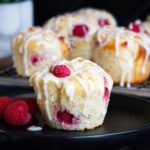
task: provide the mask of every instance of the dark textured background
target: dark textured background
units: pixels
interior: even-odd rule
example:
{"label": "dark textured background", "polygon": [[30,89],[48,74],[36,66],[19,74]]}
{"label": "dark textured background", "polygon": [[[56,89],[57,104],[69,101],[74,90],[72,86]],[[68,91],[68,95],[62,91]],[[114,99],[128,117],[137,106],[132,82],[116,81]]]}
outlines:
{"label": "dark textured background", "polygon": [[49,18],[54,15],[55,15],[68,11],[73,11],[83,7],[93,7],[107,10],[114,14],[114,15],[117,19],[119,23],[119,25],[123,25],[128,24],[129,21],[133,21],[136,18],[144,19],[150,12],[150,0],[34,0],[35,10],[35,25],[41,25]]}

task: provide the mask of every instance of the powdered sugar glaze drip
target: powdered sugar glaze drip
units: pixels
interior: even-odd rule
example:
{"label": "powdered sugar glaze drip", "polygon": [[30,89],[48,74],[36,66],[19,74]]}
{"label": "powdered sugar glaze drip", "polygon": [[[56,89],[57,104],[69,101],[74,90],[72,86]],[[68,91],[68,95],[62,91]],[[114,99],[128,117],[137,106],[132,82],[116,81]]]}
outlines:
{"label": "powdered sugar glaze drip", "polygon": [[[37,41],[36,42],[36,46],[38,46],[42,44],[44,45],[43,51],[44,50],[48,49],[51,50],[55,49],[55,51],[53,52],[49,52],[50,54],[50,58],[52,61],[56,61],[57,59],[61,58],[61,48],[59,40],[57,38],[57,34],[52,31],[47,29],[43,30],[42,28],[38,27],[33,27],[28,30],[30,30],[32,30],[32,32],[27,30],[22,34],[24,34],[24,38],[22,44],[20,45],[19,52],[24,54],[23,57],[23,62],[25,71],[25,75],[29,76],[29,66],[28,59],[29,43],[33,40]],[[46,37],[47,33],[50,36]]]}
{"label": "powdered sugar glaze drip", "polygon": [[120,86],[124,86],[125,84],[125,79],[127,76],[128,81],[127,83],[127,87],[129,87],[132,85],[130,84],[132,77],[133,68],[135,57],[134,52],[135,44],[136,42],[139,46],[143,47],[146,53],[146,57],[145,55],[143,66],[141,68],[141,72],[144,73],[145,73],[145,67],[147,64],[149,59],[150,53],[150,39],[146,34],[140,33],[136,33],[128,30],[122,27],[114,28],[108,27],[102,28],[104,29],[99,30],[97,37],[98,41],[101,46],[103,46],[107,45],[110,40],[114,39],[115,41],[115,53],[117,57],[119,57],[121,46],[122,43],[125,42],[127,46],[127,50],[131,53],[130,58],[129,60],[128,58],[128,66],[126,65],[128,67],[120,67],[122,68],[122,72],[121,77]]}
{"label": "powdered sugar glaze drip", "polygon": [[[69,77],[63,78],[59,78],[55,77],[52,73],[49,72],[49,69],[46,69],[42,71],[37,72],[30,80],[31,82],[32,78],[36,77],[35,81],[38,92],[38,98],[42,98],[42,94],[40,90],[39,78],[41,76],[43,77],[44,85],[44,94],[46,99],[45,102],[45,109],[48,115],[48,118],[50,122],[52,120],[52,116],[51,111],[49,105],[49,100],[54,101],[52,102],[56,101],[56,97],[49,97],[48,90],[48,83],[49,81],[53,81],[58,88],[61,88],[62,85],[62,83],[66,91],[67,96],[69,97],[70,101],[73,101],[75,94],[74,96],[75,90],[75,83],[70,80],[72,78],[73,78],[80,84],[83,89],[85,93],[85,100],[86,102],[83,110],[83,114],[86,114],[86,105],[89,101],[90,103],[90,95],[93,91],[93,87],[102,81],[104,76],[108,81],[108,89],[111,90],[113,84],[111,79],[110,76],[105,73],[103,69],[101,69],[98,65],[87,60],[86,61],[79,57],[71,61],[64,60],[58,63],[57,61],[56,65],[65,65],[69,67],[71,71],[71,73]],[[99,101],[100,103],[100,110],[103,110],[104,115],[106,112],[106,106],[105,108],[106,103],[103,101]],[[94,79],[90,81],[87,77],[83,76],[83,72],[85,72],[85,70],[91,74],[92,74],[93,78]],[[99,90],[103,92],[99,92],[99,96],[101,100],[102,94],[104,91],[104,86],[103,84],[99,84]],[[88,68],[87,66],[88,63]],[[90,87],[89,89],[87,88]],[[37,75],[38,73],[38,77]]]}

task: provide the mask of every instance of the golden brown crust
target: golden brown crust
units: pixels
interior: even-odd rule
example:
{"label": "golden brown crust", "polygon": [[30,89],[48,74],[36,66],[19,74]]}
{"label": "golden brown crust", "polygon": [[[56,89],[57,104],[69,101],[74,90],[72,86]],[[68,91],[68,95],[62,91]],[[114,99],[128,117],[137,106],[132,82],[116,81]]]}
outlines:
{"label": "golden brown crust", "polygon": [[[53,52],[51,51],[55,51],[55,49],[49,49],[45,47],[44,42],[42,42],[42,37],[46,41],[50,40],[52,37],[60,43],[60,51],[62,52],[58,52],[59,46],[58,48],[56,44],[56,50],[54,59],[57,61],[57,60],[64,59],[69,59],[69,46],[65,39],[64,38],[60,38],[54,33],[50,31],[50,32],[38,28],[37,31],[34,35],[33,33],[33,38],[31,38],[28,42],[26,50],[26,53],[23,45],[23,41],[26,36],[29,32],[33,32],[37,29],[31,28],[30,27],[27,31],[27,33],[21,33],[12,39],[12,52],[14,64],[18,75],[22,76],[23,77],[27,77],[31,76],[34,72],[43,67],[49,65],[51,65],[52,61],[54,61],[53,58],[49,57],[47,60],[48,56],[46,58],[44,54],[42,51],[43,49],[49,56]],[[42,55],[45,59],[42,61],[37,65],[33,65],[30,61],[32,56],[36,56],[38,54]],[[41,39],[41,43],[37,45],[36,37],[35,39],[34,36],[39,36]],[[27,69],[29,73],[25,73],[26,69],[27,68]],[[57,58],[56,55],[57,53],[60,53]],[[48,41],[47,44],[49,44]],[[26,68],[25,67],[26,65]]]}
{"label": "golden brown crust", "polygon": [[[94,51],[93,58],[93,60],[106,70],[106,72],[110,74],[112,77],[115,85],[116,84],[120,84],[121,78],[121,70],[122,70],[118,63],[124,59],[128,60],[125,55],[128,50],[126,46],[126,43],[123,43],[122,47],[120,47],[119,52],[120,53],[122,54],[121,57],[116,57],[115,42],[114,40],[110,40],[106,46],[101,46],[97,47]],[[142,83],[148,79],[149,78],[150,70],[150,55],[148,61],[148,62],[145,66],[145,71],[146,72],[142,73],[142,67],[143,67],[146,55],[146,52],[144,48],[140,46],[138,46],[137,49],[134,49],[135,55],[134,63],[132,73],[132,77],[131,84],[138,84]],[[128,83],[128,79],[127,76],[124,82],[126,84]]]}

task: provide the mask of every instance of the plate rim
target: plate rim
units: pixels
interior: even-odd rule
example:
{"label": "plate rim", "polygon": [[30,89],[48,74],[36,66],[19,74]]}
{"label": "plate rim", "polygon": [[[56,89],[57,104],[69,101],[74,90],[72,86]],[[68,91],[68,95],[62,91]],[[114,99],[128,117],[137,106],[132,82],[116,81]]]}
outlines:
{"label": "plate rim", "polygon": [[[144,125],[144,126],[127,130],[122,131],[118,132],[114,132],[103,134],[87,135],[80,135],[74,136],[68,135],[70,136],[63,136],[65,135],[58,136],[58,133],[55,137],[54,133],[53,135],[45,134],[40,133],[43,131],[39,131],[33,132],[35,131],[30,131],[24,132],[26,131],[21,132],[16,130],[13,131],[9,129],[2,129],[0,126],[0,133],[12,136],[16,135],[26,137],[26,136],[33,137],[49,138],[60,139],[90,139],[95,139],[104,138],[112,136],[126,135],[130,134],[142,132],[144,131],[145,132],[148,130],[150,130],[150,120],[149,122]],[[116,94],[112,93],[111,95],[123,96],[132,98],[136,100],[137,101],[141,101],[145,103],[149,103],[150,106],[150,101],[146,99],[139,97],[124,95],[120,94]],[[79,131],[67,131],[54,129],[53,130],[50,126],[49,128],[54,131],[55,130],[58,132],[84,132],[89,131],[91,130]],[[33,92],[27,92],[25,93],[21,93],[20,95],[33,94]],[[94,130],[101,127],[101,126],[94,128],[93,130]],[[16,94],[13,93],[13,95],[19,95],[19,94],[16,93]],[[27,126],[28,128],[28,125]]]}

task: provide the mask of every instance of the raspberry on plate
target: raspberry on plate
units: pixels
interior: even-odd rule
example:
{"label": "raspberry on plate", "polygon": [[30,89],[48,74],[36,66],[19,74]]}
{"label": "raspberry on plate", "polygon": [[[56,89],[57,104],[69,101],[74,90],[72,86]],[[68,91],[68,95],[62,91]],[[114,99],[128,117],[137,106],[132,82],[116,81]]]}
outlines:
{"label": "raspberry on plate", "polygon": [[16,126],[23,125],[24,125],[30,122],[32,117],[29,112],[28,105],[23,101],[18,101],[17,103],[17,101],[13,103],[8,106],[5,110],[4,115],[6,116],[4,116],[7,123],[10,123],[8,124]]}
{"label": "raspberry on plate", "polygon": [[3,118],[4,112],[4,111],[9,104],[13,101],[13,98],[5,96],[1,97],[0,98],[0,118]]}
{"label": "raspberry on plate", "polygon": [[19,97],[21,98],[15,98],[16,101],[23,101],[28,105],[29,111],[32,115],[33,114],[38,110],[37,102],[36,104],[36,99],[32,98],[23,98]]}

